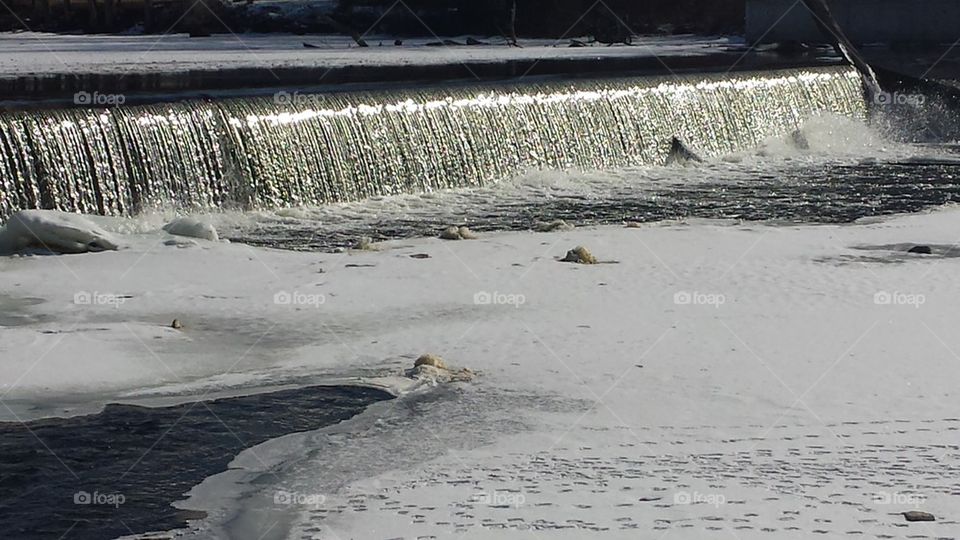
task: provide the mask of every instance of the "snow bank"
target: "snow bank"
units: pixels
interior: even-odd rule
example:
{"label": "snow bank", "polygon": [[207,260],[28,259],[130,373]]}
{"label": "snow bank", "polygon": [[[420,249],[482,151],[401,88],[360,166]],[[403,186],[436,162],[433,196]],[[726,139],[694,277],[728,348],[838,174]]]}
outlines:
{"label": "snow bank", "polygon": [[25,210],[14,213],[0,232],[0,253],[7,254],[30,248],[43,249],[63,253],[73,253],[94,252],[118,249],[118,245],[111,235],[81,215],[52,210]]}

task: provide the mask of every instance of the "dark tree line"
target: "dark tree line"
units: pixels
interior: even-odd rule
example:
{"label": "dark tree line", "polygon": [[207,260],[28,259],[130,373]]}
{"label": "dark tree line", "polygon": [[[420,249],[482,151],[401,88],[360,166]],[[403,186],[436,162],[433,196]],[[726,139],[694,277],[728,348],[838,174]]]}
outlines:
{"label": "dark tree line", "polygon": [[672,33],[742,33],[745,0],[551,0],[406,0],[395,4],[395,0],[340,0],[332,14],[320,4],[306,0],[294,9],[277,7],[264,0],[204,0],[197,4],[190,0],[17,0],[11,4],[14,13],[0,16],[0,25],[5,29],[25,28],[53,31],[118,32],[134,27],[146,32],[185,31],[195,35],[232,31],[243,31],[390,34],[406,36],[455,35],[503,36],[564,38],[590,36],[602,42],[626,42],[631,34]]}

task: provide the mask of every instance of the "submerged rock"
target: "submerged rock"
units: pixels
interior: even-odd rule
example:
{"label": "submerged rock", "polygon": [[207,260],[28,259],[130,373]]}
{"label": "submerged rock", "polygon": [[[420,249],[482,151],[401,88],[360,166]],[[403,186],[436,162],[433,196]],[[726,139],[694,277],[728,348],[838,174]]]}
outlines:
{"label": "submerged rock", "polygon": [[180,217],[163,226],[163,230],[172,235],[209,240],[214,242],[219,241],[219,236],[217,231],[211,224],[192,217]]}
{"label": "submerged rock", "polygon": [[109,234],[83,216],[54,210],[22,210],[13,214],[0,232],[0,253],[12,253],[29,248],[39,248],[58,253],[73,253],[96,252],[118,249],[118,245]]}
{"label": "submerged rock", "polygon": [[932,250],[929,246],[923,245],[918,245],[909,249],[907,253],[922,254],[932,254]]}
{"label": "submerged rock", "polygon": [[569,250],[566,255],[560,262],[569,262],[579,264],[597,264],[598,260],[583,246],[578,246],[573,249]]}
{"label": "submerged rock", "polygon": [[198,244],[195,240],[183,238],[173,238],[163,242],[163,245],[173,247],[182,248],[196,247]]}
{"label": "submerged rock", "polygon": [[907,511],[902,513],[907,521],[913,522],[932,521],[937,521],[934,515],[926,512],[918,511]]}
{"label": "submerged rock", "polygon": [[562,219],[558,219],[550,222],[538,222],[534,224],[534,230],[537,232],[549,232],[573,230],[575,227]]}

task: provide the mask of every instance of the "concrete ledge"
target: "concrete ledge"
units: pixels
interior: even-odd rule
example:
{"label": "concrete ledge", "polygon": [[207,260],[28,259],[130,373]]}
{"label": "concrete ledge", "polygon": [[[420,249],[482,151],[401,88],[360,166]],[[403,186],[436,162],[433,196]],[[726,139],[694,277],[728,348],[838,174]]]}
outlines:
{"label": "concrete ledge", "polygon": [[74,93],[123,94],[125,104],[161,102],[196,97],[263,94],[277,88],[318,90],[340,88],[346,85],[372,87],[388,84],[424,84],[455,81],[504,80],[526,77],[597,75],[610,74],[669,74],[673,72],[747,70],[837,65],[840,59],[828,56],[806,55],[788,57],[775,54],[749,54],[736,50],[702,55],[665,57],[646,55],[638,48],[636,56],[597,57],[578,59],[533,59],[480,63],[455,63],[423,65],[328,67],[274,67],[144,73],[106,74],[83,73],[26,75],[0,79],[0,107],[10,110],[57,106],[75,106]]}

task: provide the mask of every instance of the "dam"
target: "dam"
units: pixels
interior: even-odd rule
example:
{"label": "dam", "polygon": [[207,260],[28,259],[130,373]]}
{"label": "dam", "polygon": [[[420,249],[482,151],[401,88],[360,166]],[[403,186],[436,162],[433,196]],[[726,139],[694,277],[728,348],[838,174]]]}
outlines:
{"label": "dam", "polygon": [[280,91],[271,96],[184,100],[171,103],[103,108],[61,108],[0,113],[0,216],[30,207],[107,215],[130,215],[152,208],[203,209],[255,209],[354,201],[373,196],[427,192],[450,188],[483,186],[531,169],[585,170],[666,163],[676,140],[696,155],[711,157],[746,149],[772,137],[788,135],[810,117],[829,113],[862,119],[868,113],[862,80],[854,68],[832,66],[749,72],[581,79],[511,83],[464,84],[387,90],[338,91],[312,94]]}

